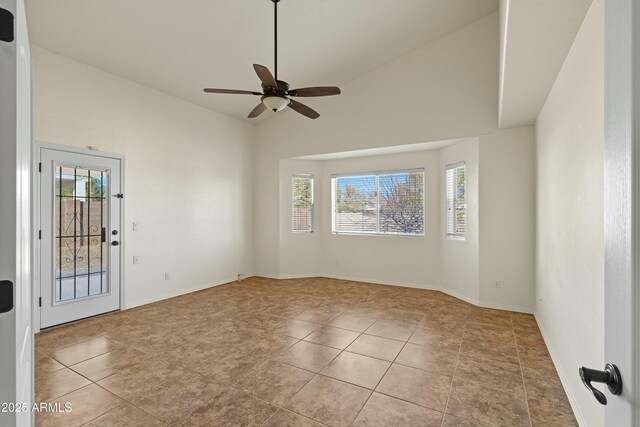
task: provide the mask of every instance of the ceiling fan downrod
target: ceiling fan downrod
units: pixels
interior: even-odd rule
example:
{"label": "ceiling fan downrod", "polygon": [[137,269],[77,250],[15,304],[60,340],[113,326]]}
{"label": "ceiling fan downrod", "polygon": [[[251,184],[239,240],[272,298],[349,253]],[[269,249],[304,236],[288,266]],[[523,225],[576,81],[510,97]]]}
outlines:
{"label": "ceiling fan downrod", "polygon": [[236,94],[260,96],[262,101],[249,113],[248,118],[254,118],[258,116],[268,109],[276,112],[288,107],[300,114],[312,119],[317,119],[320,115],[316,111],[292,98],[301,97],[317,97],[339,95],[341,92],[339,88],[334,86],[325,86],[307,87],[291,89],[287,82],[278,80],[278,19],[277,6],[280,0],[271,0],[274,4],[274,54],[275,76],[271,73],[267,67],[259,64],[253,64],[254,70],[261,82],[262,92],[245,90],[206,88],[203,91],[208,93],[229,94]]}
{"label": "ceiling fan downrod", "polygon": [[278,77],[278,45],[277,40],[278,42],[278,18],[277,7],[280,0],[271,0],[274,4],[274,66],[275,76],[276,82]]}

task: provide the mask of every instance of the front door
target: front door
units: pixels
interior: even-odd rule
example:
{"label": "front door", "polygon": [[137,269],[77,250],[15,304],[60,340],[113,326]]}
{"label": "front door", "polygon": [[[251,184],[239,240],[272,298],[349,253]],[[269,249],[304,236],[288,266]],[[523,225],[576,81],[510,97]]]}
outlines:
{"label": "front door", "polygon": [[40,198],[41,226],[41,328],[48,327],[120,309],[121,200],[121,159],[48,148],[41,148]]}

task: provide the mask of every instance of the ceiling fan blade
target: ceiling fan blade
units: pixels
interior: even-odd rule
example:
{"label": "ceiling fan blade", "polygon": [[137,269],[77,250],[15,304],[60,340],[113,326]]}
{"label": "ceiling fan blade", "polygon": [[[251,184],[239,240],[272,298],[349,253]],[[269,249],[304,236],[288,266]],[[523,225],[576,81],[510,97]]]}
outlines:
{"label": "ceiling fan blade", "polygon": [[301,103],[291,99],[289,104],[288,106],[297,112],[309,118],[314,119],[320,117],[320,114],[316,112],[316,111],[305,105]]}
{"label": "ceiling fan blade", "polygon": [[229,94],[236,94],[257,95],[262,95],[262,93],[258,92],[249,91],[243,90],[220,89],[210,88],[206,88],[205,87],[204,92],[210,93]]}
{"label": "ceiling fan blade", "polygon": [[313,97],[328,96],[337,95],[341,94],[341,90],[337,87],[310,87],[306,88],[302,88],[296,89],[289,91],[290,96],[307,97]]}
{"label": "ceiling fan blade", "polygon": [[261,102],[249,113],[248,118],[253,118],[257,117],[265,111],[266,111],[267,107]]}
{"label": "ceiling fan blade", "polygon": [[274,77],[267,67],[257,64],[253,64],[254,69],[261,81],[266,87],[277,88],[278,86],[276,81]]}

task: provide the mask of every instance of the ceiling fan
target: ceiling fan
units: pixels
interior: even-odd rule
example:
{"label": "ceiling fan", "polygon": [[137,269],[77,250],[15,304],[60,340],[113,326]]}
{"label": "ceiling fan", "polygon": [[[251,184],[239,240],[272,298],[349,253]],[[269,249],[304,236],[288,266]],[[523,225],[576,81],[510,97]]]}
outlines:
{"label": "ceiling fan", "polygon": [[294,97],[314,97],[336,95],[342,93],[338,87],[309,87],[305,88],[291,89],[288,83],[278,79],[277,46],[277,6],[280,0],[271,0],[274,4],[275,61],[275,76],[271,73],[267,67],[257,64],[253,65],[255,71],[262,83],[261,84],[263,92],[240,90],[205,88],[204,92],[211,93],[252,95],[261,96],[261,102],[249,113],[248,118],[253,118],[257,117],[266,110],[270,109],[275,112],[280,111],[288,107],[301,114],[312,119],[318,118],[321,115],[311,108],[291,98]]}

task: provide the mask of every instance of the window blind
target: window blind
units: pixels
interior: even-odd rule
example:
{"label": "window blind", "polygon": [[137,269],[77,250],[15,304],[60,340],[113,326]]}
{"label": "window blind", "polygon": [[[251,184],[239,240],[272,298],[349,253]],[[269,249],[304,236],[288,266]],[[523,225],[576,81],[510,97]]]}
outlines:
{"label": "window blind", "polygon": [[309,175],[294,175],[292,178],[292,216],[293,232],[313,232],[313,177]]}
{"label": "window blind", "polygon": [[446,219],[447,235],[454,237],[464,237],[466,234],[466,224],[465,179],[465,162],[459,162],[446,166]]}
{"label": "window blind", "polygon": [[424,170],[413,170],[411,171],[384,172],[372,174],[336,176],[332,177],[333,197],[333,233],[420,235],[424,235]]}

